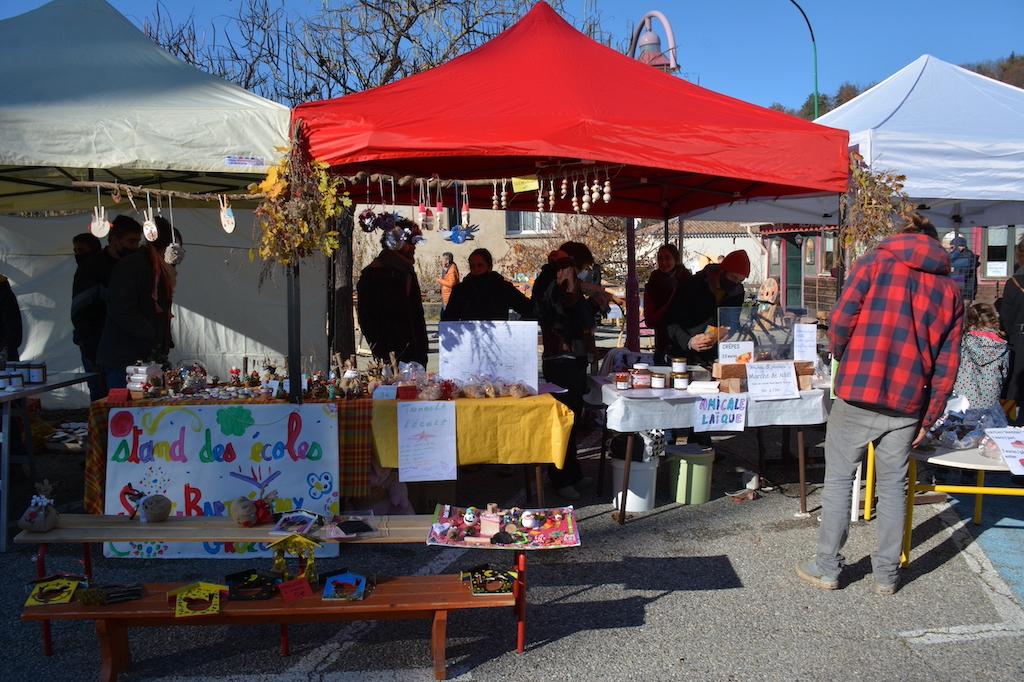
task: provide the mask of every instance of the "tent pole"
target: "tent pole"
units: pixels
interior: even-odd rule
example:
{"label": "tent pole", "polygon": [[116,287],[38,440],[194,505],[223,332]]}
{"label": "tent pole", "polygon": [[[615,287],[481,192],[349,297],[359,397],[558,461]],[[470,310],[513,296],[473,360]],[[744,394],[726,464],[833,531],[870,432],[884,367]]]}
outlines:
{"label": "tent pole", "polygon": [[297,263],[286,268],[287,292],[288,360],[287,364],[289,381],[289,399],[291,403],[301,404],[303,394],[301,361],[300,356],[300,279],[299,265]]}
{"label": "tent pole", "polygon": [[626,300],[626,348],[633,352],[639,352],[640,348],[639,331],[639,317],[640,313],[639,294],[639,286],[636,265],[636,251],[635,218],[625,218],[625,225],[626,229],[627,273],[625,286]]}

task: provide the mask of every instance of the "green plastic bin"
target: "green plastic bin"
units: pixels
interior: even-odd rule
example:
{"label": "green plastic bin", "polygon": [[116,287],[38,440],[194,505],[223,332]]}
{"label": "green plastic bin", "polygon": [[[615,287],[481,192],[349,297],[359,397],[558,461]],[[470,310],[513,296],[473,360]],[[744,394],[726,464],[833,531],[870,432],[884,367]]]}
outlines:
{"label": "green plastic bin", "polygon": [[714,449],[704,449],[696,453],[691,449],[673,452],[675,448],[671,446],[667,450],[666,454],[669,470],[669,480],[670,490],[674,492],[675,500],[678,504],[691,505],[703,504],[709,501],[713,463],[715,458]]}

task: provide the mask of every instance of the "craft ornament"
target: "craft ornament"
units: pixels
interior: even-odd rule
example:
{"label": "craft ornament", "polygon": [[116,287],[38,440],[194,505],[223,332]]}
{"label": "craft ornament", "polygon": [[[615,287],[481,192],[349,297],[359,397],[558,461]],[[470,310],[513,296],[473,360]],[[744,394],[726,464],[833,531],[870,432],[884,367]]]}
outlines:
{"label": "craft ornament", "polygon": [[234,213],[226,196],[222,195],[219,197],[220,205],[220,221],[222,226],[226,233],[230,234],[234,231],[236,224]]}

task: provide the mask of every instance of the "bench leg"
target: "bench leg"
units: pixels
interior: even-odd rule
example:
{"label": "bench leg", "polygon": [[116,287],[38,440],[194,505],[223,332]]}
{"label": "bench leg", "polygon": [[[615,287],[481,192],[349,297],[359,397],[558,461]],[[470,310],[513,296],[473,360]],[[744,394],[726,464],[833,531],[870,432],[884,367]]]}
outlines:
{"label": "bench leg", "polygon": [[127,629],[124,625],[106,620],[96,620],[96,631],[100,646],[101,660],[100,682],[116,682],[119,673],[126,671],[131,667],[131,658],[127,635]]}
{"label": "bench leg", "polygon": [[440,610],[434,612],[432,627],[432,633],[431,646],[435,679],[444,681],[447,677],[446,666],[446,639],[447,611]]}
{"label": "bench leg", "polygon": [[284,657],[290,656],[290,645],[288,625],[283,623],[280,626],[280,654]]}
{"label": "bench leg", "polygon": [[538,507],[543,508],[545,507],[544,494],[543,471],[542,465],[534,465],[535,484],[537,503]]}
{"label": "bench leg", "polygon": [[93,581],[93,571],[91,547],[89,543],[83,543],[83,571],[86,578],[90,583]]}
{"label": "bench leg", "polygon": [[517,624],[517,652],[522,654],[525,650],[526,628],[526,554],[522,551],[516,551],[516,562],[517,578],[513,586],[515,601],[515,608]]}

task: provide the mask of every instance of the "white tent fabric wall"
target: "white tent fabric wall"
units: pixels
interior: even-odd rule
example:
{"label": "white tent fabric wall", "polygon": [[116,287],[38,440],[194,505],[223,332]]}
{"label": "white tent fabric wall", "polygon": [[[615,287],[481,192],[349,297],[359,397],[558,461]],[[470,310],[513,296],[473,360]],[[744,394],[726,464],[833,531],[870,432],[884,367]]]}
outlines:
{"label": "white tent fabric wall", "polygon": [[[230,236],[220,228],[218,210],[206,209],[174,210],[174,224],[182,231],[188,257],[179,268],[179,284],[175,295],[173,336],[176,346],[171,355],[172,362],[199,361],[212,373],[225,377],[230,366],[241,366],[243,355],[258,363],[268,356],[282,367],[287,351],[285,280],[282,272],[258,289],[259,262],[249,262],[248,249],[252,243],[252,210],[234,210],[238,226]],[[25,333],[20,356],[25,360],[46,360],[50,372],[81,371],[80,353],[73,343],[69,310],[75,263],[71,254],[71,238],[87,230],[90,216],[78,215],[58,218],[20,218],[0,215],[0,273],[8,277],[21,305]],[[323,261],[313,258],[302,265],[301,347],[304,365],[313,369],[327,366],[325,269]],[[87,406],[89,397],[83,386],[44,395],[45,408],[70,408]]]}

